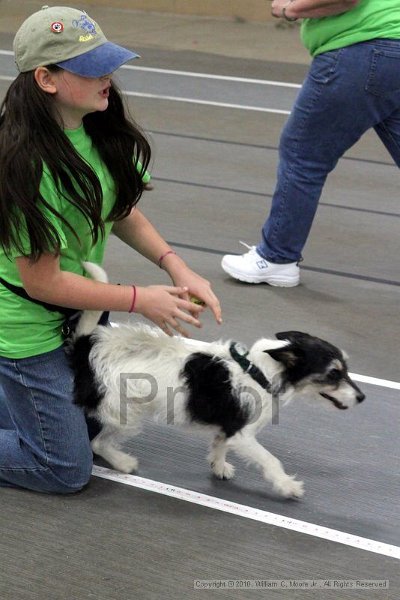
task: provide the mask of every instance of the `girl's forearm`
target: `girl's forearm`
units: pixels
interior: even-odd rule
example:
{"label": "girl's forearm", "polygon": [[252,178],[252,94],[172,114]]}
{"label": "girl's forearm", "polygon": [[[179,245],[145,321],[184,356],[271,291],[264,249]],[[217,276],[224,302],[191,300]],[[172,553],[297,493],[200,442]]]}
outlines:
{"label": "girl's forearm", "polygon": [[[130,215],[121,221],[115,223],[113,227],[113,232],[117,237],[155,264],[162,267],[173,279],[184,269],[188,268],[185,262],[174,253],[170,253],[171,248],[145,216],[136,208]],[[161,265],[160,260],[163,256]]]}
{"label": "girl's forearm", "polygon": [[167,252],[170,248],[166,241],[160,235],[155,228],[141,212],[139,209],[135,208],[129,216],[120,221],[114,223],[112,231],[119,239],[138,252],[153,263],[157,264],[160,257]]}
{"label": "girl's forearm", "polygon": [[127,218],[113,224],[113,233],[122,241],[158,266],[162,267],[169,275],[173,281],[185,271],[190,269],[184,260],[171,251],[170,247],[146,217],[136,207]]}
{"label": "girl's forearm", "polygon": [[123,286],[104,283],[94,281],[82,276],[69,272],[60,271],[59,276],[54,278],[50,286],[38,286],[36,290],[32,289],[27,293],[39,301],[71,308],[85,310],[94,310],[129,311],[132,302],[133,292],[132,286]]}
{"label": "girl's forearm", "polygon": [[121,286],[98,282],[74,273],[60,270],[58,257],[44,254],[39,261],[33,263],[27,258],[21,257],[16,260],[24,288],[30,297],[39,301],[71,308],[82,309],[128,311],[131,305],[133,293],[132,286]]}

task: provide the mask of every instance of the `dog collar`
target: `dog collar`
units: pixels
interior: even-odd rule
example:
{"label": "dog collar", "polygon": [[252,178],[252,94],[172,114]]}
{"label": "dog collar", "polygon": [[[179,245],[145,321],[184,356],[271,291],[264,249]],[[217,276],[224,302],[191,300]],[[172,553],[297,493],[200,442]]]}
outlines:
{"label": "dog collar", "polygon": [[247,356],[249,352],[246,347],[241,344],[237,342],[232,342],[229,348],[232,359],[239,364],[244,372],[250,375],[253,379],[257,383],[268,392],[271,393],[272,392],[272,388],[270,383],[259,368],[248,360]]}

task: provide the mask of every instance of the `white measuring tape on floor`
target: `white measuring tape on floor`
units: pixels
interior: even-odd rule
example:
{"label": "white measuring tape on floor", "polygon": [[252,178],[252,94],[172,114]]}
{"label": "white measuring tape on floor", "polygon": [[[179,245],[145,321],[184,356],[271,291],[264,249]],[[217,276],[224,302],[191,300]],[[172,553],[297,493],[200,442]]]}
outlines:
{"label": "white measuring tape on floor", "polygon": [[94,476],[167,496],[252,520],[320,538],[330,541],[339,543],[359,549],[379,554],[400,560],[400,547],[387,544],[306,522],[265,511],[219,498],[207,495],[172,485],[119,472],[95,465],[92,472]]}

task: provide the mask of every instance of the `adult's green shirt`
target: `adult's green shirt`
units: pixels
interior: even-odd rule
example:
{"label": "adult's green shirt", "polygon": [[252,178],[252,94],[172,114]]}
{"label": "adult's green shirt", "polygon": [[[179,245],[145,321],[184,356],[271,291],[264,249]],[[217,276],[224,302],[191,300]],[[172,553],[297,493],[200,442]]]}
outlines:
{"label": "adult's green shirt", "polygon": [[[61,329],[64,319],[61,313],[49,311],[43,307],[17,296],[0,284],[0,356],[19,359],[40,354],[56,349],[63,344]],[[95,247],[93,247],[89,226],[84,216],[57,191],[54,181],[45,167],[39,190],[47,202],[66,218],[77,235],[78,240],[71,230],[50,213],[45,214],[56,228],[61,240],[60,266],[62,270],[83,274],[82,261],[89,260],[98,264],[102,263],[106,242],[112,227],[112,222],[105,222],[106,232],[104,238],[100,237]],[[82,125],[79,129],[64,131],[77,151],[95,171],[100,181],[103,193],[102,217],[106,219],[115,202],[115,186],[110,174],[93,145],[91,139],[86,133]],[[12,251],[8,258],[0,246],[0,277],[17,286],[23,286],[14,259],[22,252]],[[29,253],[30,246],[28,237],[23,235],[24,252]],[[22,222],[20,228],[24,231]]]}
{"label": "adult's green shirt", "polygon": [[301,31],[301,37],[304,44],[313,56],[332,50],[348,46],[353,44],[378,38],[395,39],[400,39],[400,0],[362,0],[359,4],[347,12],[338,15],[316,19],[304,19]]}

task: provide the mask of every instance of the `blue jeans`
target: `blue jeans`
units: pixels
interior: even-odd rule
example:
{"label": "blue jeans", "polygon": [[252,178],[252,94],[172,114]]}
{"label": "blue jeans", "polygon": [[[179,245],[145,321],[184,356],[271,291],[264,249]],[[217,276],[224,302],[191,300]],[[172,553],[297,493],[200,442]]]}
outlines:
{"label": "blue jeans", "polygon": [[314,59],[280,139],[277,183],[269,216],[262,229],[262,242],[256,247],[259,254],[271,262],[278,263],[296,262],[301,259],[301,254],[309,234],[326,178],[346,151],[355,144],[367,130],[374,128],[396,164],[400,167],[400,40],[377,39],[321,54]]}
{"label": "blue jeans", "polygon": [[24,359],[11,359],[0,357],[0,486],[19,487],[41,492],[54,493],[71,493],[80,490],[89,480],[91,473],[93,460],[85,418],[81,409],[73,404],[73,377],[63,347],[51,352]]}

